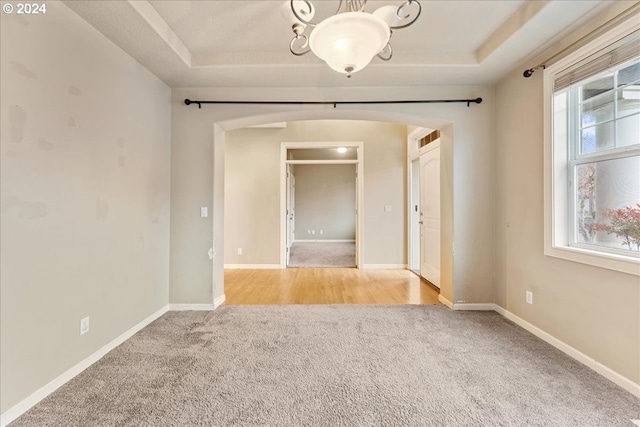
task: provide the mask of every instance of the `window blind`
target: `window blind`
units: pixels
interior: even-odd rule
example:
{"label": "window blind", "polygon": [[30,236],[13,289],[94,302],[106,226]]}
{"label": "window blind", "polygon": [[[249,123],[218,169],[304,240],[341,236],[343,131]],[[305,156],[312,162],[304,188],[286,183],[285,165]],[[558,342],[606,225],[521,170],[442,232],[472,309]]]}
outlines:
{"label": "window blind", "polygon": [[554,92],[557,92],[606,70],[628,61],[636,57],[640,56],[640,30],[637,30],[615,43],[607,47],[562,71],[557,74],[554,81]]}

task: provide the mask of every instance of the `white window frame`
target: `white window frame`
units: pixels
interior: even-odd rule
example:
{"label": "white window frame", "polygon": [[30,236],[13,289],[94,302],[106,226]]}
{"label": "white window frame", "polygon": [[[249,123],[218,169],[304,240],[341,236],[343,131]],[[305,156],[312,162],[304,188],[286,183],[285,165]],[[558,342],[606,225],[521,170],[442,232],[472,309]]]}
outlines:
{"label": "white window frame", "polygon": [[582,246],[571,245],[569,227],[574,212],[569,192],[568,148],[566,143],[553,144],[553,105],[555,76],[572,65],[603,49],[639,29],[636,20],[630,19],[545,69],[543,83],[544,92],[543,101],[544,127],[544,255],[640,276],[640,259],[622,254],[600,251]]}

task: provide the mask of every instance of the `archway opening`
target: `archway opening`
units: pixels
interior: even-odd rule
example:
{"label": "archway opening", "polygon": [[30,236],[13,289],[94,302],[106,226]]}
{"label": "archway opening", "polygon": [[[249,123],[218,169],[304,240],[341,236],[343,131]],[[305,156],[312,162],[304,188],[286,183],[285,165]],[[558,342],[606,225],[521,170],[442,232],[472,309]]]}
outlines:
{"label": "archway opening", "polygon": [[[439,119],[394,112],[363,110],[349,110],[321,109],[319,110],[285,111],[240,117],[213,123],[213,151],[214,155],[213,186],[213,234],[214,250],[217,255],[213,263],[213,289],[214,305],[218,305],[225,299],[224,276],[225,227],[224,222],[225,184],[225,149],[227,142],[227,132],[253,126],[265,125],[269,123],[324,120],[354,120],[370,122],[383,122],[407,125],[408,131],[413,127],[423,127],[441,130],[443,143],[447,148],[443,154],[443,173],[452,175],[445,177],[444,182],[452,183],[453,159],[453,124]],[[445,205],[443,211],[443,248],[453,247],[453,201],[452,186],[448,186],[444,191]],[[452,258],[442,263],[445,269],[441,291],[447,299],[453,296],[453,255],[451,251],[443,250],[443,256]],[[402,191],[406,199],[407,189],[405,181]],[[403,231],[406,235],[406,223]],[[405,168],[407,160],[405,152]]]}

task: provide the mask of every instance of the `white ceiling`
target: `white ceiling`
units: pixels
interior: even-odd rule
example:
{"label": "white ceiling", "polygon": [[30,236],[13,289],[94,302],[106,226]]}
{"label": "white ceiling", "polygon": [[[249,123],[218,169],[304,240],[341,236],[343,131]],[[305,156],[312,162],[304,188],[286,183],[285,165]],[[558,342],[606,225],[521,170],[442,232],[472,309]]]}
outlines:
{"label": "white ceiling", "polygon": [[[550,42],[557,40],[606,7],[607,1],[478,0],[468,1],[422,1],[423,13],[414,26],[393,32],[392,43],[395,55],[388,63],[375,58],[367,68],[353,75],[351,79],[333,71],[311,53],[303,57],[296,57],[289,52],[289,43],[293,35],[289,25],[281,15],[282,1],[68,1],[64,3],[127,52],[171,87],[304,87],[460,85],[491,84],[520,64],[524,58],[539,52]],[[331,15],[338,1],[316,0],[316,19]],[[384,4],[401,4],[395,1],[369,1],[365,10],[372,11]]]}

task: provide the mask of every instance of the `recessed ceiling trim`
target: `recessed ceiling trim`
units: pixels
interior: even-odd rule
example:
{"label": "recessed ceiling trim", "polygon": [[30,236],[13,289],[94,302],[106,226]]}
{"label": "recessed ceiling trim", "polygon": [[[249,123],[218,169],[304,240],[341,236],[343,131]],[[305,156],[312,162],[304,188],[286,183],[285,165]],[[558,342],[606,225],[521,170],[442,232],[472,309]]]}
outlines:
{"label": "recessed ceiling trim", "polygon": [[129,0],[129,3],[133,8],[150,26],[158,35],[180,58],[187,66],[191,67],[192,63],[192,54],[181,39],[177,35],[169,26],[152,5],[147,1]]}
{"label": "recessed ceiling trim", "polygon": [[530,0],[525,3],[489,36],[480,46],[475,53],[477,62],[481,63],[497,50],[515,34],[519,31],[541,11],[552,2],[549,0]]}
{"label": "recessed ceiling trim", "polygon": [[[191,68],[199,68],[245,66],[321,66],[325,68],[326,64],[317,58],[311,56],[301,57],[295,57],[287,52],[231,52],[227,53],[211,54],[192,53]],[[394,66],[478,66],[475,53],[437,53],[403,52],[395,52],[393,63],[379,61],[374,59],[369,65],[369,67],[380,65],[387,67]]]}

